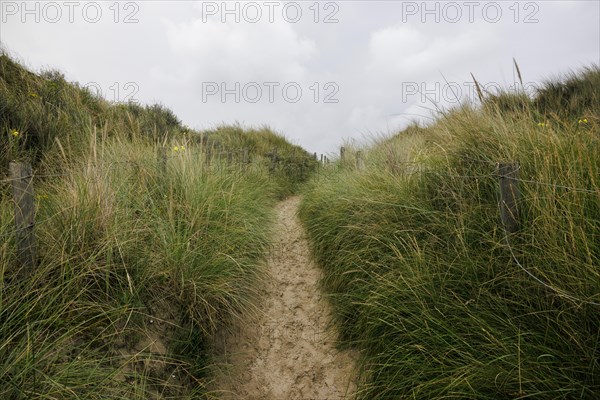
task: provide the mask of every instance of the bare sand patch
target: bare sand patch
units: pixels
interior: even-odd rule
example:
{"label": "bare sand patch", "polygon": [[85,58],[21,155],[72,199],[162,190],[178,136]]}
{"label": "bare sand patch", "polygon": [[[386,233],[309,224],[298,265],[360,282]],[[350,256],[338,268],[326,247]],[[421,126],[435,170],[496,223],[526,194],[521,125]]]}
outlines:
{"label": "bare sand patch", "polygon": [[296,214],[300,198],[295,197],[282,201],[277,208],[278,219],[275,229],[273,249],[268,261],[269,278],[264,285],[264,298],[255,317],[224,337],[221,348],[222,355],[216,374],[215,391],[222,399],[277,400],[332,400],[351,399],[356,388],[355,379],[356,354],[349,351],[340,351],[335,348],[337,334],[330,324],[331,318],[330,306],[319,290],[318,285],[321,272],[310,259],[308,245]]}

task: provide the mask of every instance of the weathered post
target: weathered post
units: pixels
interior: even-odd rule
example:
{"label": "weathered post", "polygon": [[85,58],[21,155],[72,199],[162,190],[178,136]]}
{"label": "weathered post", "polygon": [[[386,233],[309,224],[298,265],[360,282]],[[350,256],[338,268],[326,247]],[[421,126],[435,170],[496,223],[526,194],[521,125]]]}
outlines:
{"label": "weathered post", "polygon": [[9,166],[13,192],[13,197],[15,206],[14,211],[14,216],[17,244],[17,261],[20,266],[30,270],[34,267],[36,260],[36,247],[34,233],[34,221],[35,211],[32,167],[29,163],[21,162],[11,162]]}
{"label": "weathered post", "polygon": [[212,145],[210,146],[207,145],[206,147],[205,154],[205,161],[207,166],[210,166],[212,160],[213,154],[213,149]]}
{"label": "weathered post", "polygon": [[519,163],[499,163],[498,166],[499,181],[500,187],[500,208],[502,224],[506,232],[510,234],[516,232],[519,228],[519,208],[520,190],[518,182],[518,175]]}
{"label": "weathered post", "polygon": [[356,169],[360,171],[361,169],[362,171],[364,167],[363,152],[359,150],[356,154]]}
{"label": "weathered post", "polygon": [[166,147],[162,146],[161,145],[158,149],[158,154],[157,152],[159,169],[161,173],[165,174],[167,169],[167,151]]}
{"label": "weathered post", "polygon": [[243,167],[243,171],[247,171],[248,167],[250,163],[249,149],[247,148],[243,148],[242,153],[242,159]]}

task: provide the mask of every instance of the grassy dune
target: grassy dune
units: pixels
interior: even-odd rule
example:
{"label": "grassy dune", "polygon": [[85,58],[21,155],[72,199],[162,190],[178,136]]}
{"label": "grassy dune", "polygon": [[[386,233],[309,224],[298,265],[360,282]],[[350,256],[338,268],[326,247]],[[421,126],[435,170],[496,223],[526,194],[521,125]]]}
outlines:
{"label": "grassy dune", "polygon": [[[323,286],[330,296],[345,345],[362,350],[360,399],[437,398],[509,399],[522,398],[596,398],[600,387],[600,69],[594,67],[545,84],[533,99],[521,93],[486,96],[481,106],[463,106],[441,114],[435,124],[427,127],[412,126],[388,139],[383,139],[366,149],[347,149],[346,156],[329,174],[322,174],[309,185],[300,211],[315,257],[324,270]],[[501,227],[497,162],[519,162],[520,230],[508,236]],[[362,150],[365,168],[357,169],[355,157]]]}
{"label": "grassy dune", "polygon": [[[308,177],[315,163],[307,153],[266,128],[245,131],[239,127],[222,127],[209,132],[197,132],[183,126],[165,107],[110,103],[67,81],[58,72],[34,74],[2,54],[0,66],[0,399],[58,398],[101,399],[212,398],[207,389],[213,342],[232,320],[249,311],[262,278],[263,260],[268,250],[272,205]],[[38,261],[31,272],[18,267],[15,257],[15,237],[10,181],[6,181],[9,160],[33,160]],[[157,157],[160,147],[167,148],[165,165]]]}

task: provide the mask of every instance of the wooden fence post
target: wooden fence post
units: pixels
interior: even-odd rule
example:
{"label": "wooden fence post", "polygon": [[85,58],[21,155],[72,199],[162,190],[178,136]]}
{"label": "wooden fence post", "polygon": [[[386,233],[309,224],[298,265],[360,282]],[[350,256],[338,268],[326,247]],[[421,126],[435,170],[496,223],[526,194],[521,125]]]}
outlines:
{"label": "wooden fence post", "polygon": [[18,162],[11,162],[9,166],[12,183],[14,204],[15,204],[14,215],[17,243],[17,261],[20,266],[30,269],[34,267],[36,260],[36,247],[34,233],[34,218],[35,214],[33,180],[32,169],[30,163]]}
{"label": "wooden fence post", "polygon": [[247,148],[243,148],[242,151],[242,169],[243,171],[247,171],[248,168],[250,163],[249,149]]}
{"label": "wooden fence post", "polygon": [[500,208],[502,224],[506,232],[510,234],[516,232],[519,228],[519,208],[520,190],[518,182],[518,177],[519,163],[498,163],[498,169],[500,188]]}
{"label": "wooden fence post", "polygon": [[220,162],[222,159],[222,150],[221,145],[220,143],[216,143],[213,148],[214,152],[213,153],[213,158],[219,165],[220,168]]}
{"label": "wooden fence post", "polygon": [[165,174],[167,169],[167,154],[166,147],[162,146],[161,145],[158,149],[158,153],[157,153],[159,169],[161,173]]}
{"label": "wooden fence post", "polygon": [[356,169],[360,171],[361,170],[363,170],[364,166],[363,154],[362,151],[358,150],[356,154]]}
{"label": "wooden fence post", "polygon": [[205,162],[209,167],[213,156],[212,153],[213,148],[207,145],[206,147],[205,154]]}
{"label": "wooden fence post", "polygon": [[345,160],[345,149],[342,145],[342,147],[340,147],[340,161],[343,163]]}

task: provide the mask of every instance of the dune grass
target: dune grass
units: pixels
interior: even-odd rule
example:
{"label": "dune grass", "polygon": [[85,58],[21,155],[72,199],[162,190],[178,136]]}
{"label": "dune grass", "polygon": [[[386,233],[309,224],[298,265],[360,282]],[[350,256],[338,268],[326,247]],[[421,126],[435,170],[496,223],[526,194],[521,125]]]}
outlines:
{"label": "dune grass", "polygon": [[17,269],[12,246],[11,203],[7,200],[2,203],[2,235],[8,239],[2,248],[1,328],[0,337],[2,358],[0,392],[9,398],[59,397],[112,398],[150,398],[161,394],[161,398],[181,398],[195,394],[203,385],[210,341],[217,329],[250,307],[256,285],[261,275],[261,261],[269,242],[270,205],[274,202],[268,179],[254,175],[222,176],[205,171],[202,163],[192,163],[183,154],[169,159],[166,174],[156,167],[153,147],[122,142],[104,145],[102,157],[93,164],[69,167],[60,181],[41,182],[36,188],[38,205],[36,233],[40,263],[32,272]]}
{"label": "dune grass", "polygon": [[[112,104],[67,81],[58,73],[32,73],[5,55],[0,55],[0,300],[0,398],[175,399],[216,397],[208,391],[214,343],[232,321],[250,311],[263,278],[263,261],[269,248],[272,207],[277,199],[293,191],[315,166],[307,153],[267,128],[220,127],[210,132],[197,132],[182,125],[170,110],[158,105]],[[38,261],[32,270],[21,269],[16,259],[12,198],[7,163],[27,159],[33,161]],[[274,161],[270,154],[274,148],[280,159]],[[165,161],[157,154],[164,147]]]}
{"label": "dune grass", "polygon": [[[362,350],[360,399],[435,398],[510,399],[523,398],[595,398],[600,391],[600,114],[600,69],[592,67],[578,74],[547,83],[533,100],[518,94],[488,97],[481,106],[465,105],[444,113],[429,127],[413,126],[366,149],[348,149],[344,161],[309,184],[300,211],[316,259],[324,271],[323,285],[333,305],[343,344]],[[497,162],[518,162],[521,193],[519,231],[508,236],[501,225]],[[358,169],[353,159],[359,150],[364,154],[364,169]]]}

